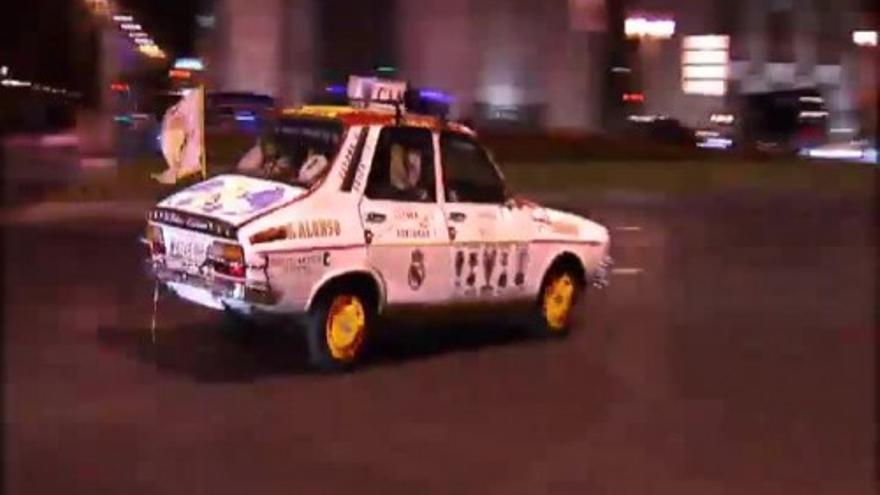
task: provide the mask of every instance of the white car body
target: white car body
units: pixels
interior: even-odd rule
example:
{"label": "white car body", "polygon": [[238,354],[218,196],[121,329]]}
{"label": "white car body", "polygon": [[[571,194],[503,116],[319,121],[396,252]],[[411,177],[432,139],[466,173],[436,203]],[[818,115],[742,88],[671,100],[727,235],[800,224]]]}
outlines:
{"label": "white car body", "polygon": [[[605,284],[609,262],[609,232],[605,227],[586,218],[513,198],[496,204],[452,202],[445,195],[439,132],[452,132],[474,137],[473,133],[462,126],[413,117],[402,124],[430,128],[433,139],[436,202],[410,202],[369,199],[364,193],[381,129],[396,125],[389,119],[371,118],[375,123],[346,125],[344,137],[324,179],[311,189],[240,175],[222,175],[197,184],[162,200],[150,214],[149,225],[162,231],[163,252],[150,256],[150,266],[161,282],[183,299],[202,306],[244,313],[307,314],[320,290],[334,280],[355,276],[369,279],[376,287],[379,314],[399,307],[535,301],[549,267],[563,259],[578,264],[586,283]],[[243,278],[217,273],[205,255],[214,241],[242,246],[246,266]],[[311,112],[333,119],[336,114],[325,109]]]}

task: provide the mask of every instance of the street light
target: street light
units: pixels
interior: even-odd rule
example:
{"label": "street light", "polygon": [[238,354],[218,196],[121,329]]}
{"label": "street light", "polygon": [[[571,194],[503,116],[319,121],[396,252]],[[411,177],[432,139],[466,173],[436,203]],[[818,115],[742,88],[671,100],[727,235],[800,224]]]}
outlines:
{"label": "street light", "polygon": [[636,16],[625,19],[624,26],[624,33],[627,38],[644,38],[667,39],[671,38],[674,34],[676,25],[674,20],[667,18],[649,18],[641,16]]}
{"label": "street light", "polygon": [[853,41],[856,45],[868,47],[876,47],[878,40],[878,31],[861,30],[857,30],[852,32],[852,37]]}
{"label": "street light", "polygon": [[159,59],[161,58],[165,58],[165,54],[159,47],[154,44],[143,44],[138,46],[138,50],[145,55],[151,58],[155,58]]}
{"label": "street light", "polygon": [[132,23],[124,23],[120,25],[120,28],[127,31],[139,31],[143,28],[138,24]]}

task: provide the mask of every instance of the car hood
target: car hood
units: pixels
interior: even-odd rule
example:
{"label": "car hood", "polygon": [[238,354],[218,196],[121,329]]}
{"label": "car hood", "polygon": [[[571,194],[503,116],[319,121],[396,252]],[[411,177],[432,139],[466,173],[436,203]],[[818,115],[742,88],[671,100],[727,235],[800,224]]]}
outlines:
{"label": "car hood", "polygon": [[300,197],[306,193],[306,189],[277,182],[239,175],[221,175],[191,186],[164,199],[156,206],[217,219],[237,227],[269,211]]}

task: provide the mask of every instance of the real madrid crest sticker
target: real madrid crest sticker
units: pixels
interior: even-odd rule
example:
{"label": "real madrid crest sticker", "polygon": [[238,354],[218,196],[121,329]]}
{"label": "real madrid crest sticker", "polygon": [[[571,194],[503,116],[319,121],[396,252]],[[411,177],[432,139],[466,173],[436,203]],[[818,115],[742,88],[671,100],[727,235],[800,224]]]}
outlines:
{"label": "real madrid crest sticker", "polygon": [[411,253],[411,263],[408,272],[408,284],[412,290],[418,290],[424,282],[426,275],[423,252],[417,249]]}

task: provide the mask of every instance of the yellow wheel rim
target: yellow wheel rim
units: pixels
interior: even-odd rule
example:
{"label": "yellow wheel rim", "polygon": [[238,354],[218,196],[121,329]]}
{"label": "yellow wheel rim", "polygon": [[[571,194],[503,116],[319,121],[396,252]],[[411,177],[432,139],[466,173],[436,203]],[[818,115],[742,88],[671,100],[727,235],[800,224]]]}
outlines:
{"label": "yellow wheel rim", "polygon": [[366,319],[363,304],[357,296],[342,295],[336,297],[333,301],[328,312],[325,331],[327,344],[333,358],[344,361],[351,361],[356,357],[362,343],[366,327]]}
{"label": "yellow wheel rim", "polygon": [[570,315],[574,300],[574,295],[575,289],[573,279],[567,274],[563,274],[550,282],[545,291],[543,299],[543,310],[546,321],[551,330],[560,331],[565,328]]}

